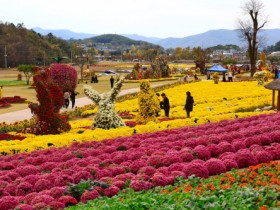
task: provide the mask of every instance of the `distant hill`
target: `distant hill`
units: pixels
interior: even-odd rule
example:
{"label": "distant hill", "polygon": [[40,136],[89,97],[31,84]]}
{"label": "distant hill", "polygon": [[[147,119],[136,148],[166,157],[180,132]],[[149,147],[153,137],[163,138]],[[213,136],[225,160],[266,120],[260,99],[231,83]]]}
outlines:
{"label": "distant hill", "polygon": [[130,48],[132,45],[144,48],[154,48],[156,47],[161,48],[160,46],[156,45],[143,41],[139,41],[130,39],[124,36],[119,35],[115,34],[106,34],[98,36],[97,36],[90,38],[85,39],[80,42],[85,43],[91,42],[97,45],[101,44],[108,47],[109,48],[122,48],[120,49]]}
{"label": "distant hill", "polygon": [[[231,44],[241,46],[242,46],[246,43],[240,41],[239,37],[238,36],[238,32],[235,30],[220,29],[218,30],[211,30],[204,33],[194,35],[185,37],[183,38],[175,38],[169,37],[171,38],[162,39],[156,43],[165,48],[188,47],[197,47],[199,46],[205,48],[214,46],[219,45],[227,45]],[[280,29],[265,29],[262,34],[266,37],[267,43],[266,41],[266,45],[273,45],[277,42],[280,41]]]}
{"label": "distant hill", "polygon": [[[230,44],[237,45],[241,47],[245,44],[239,40],[238,34],[236,30],[219,29],[217,30],[210,30],[206,32],[181,38],[177,38],[173,37],[165,38],[163,39],[155,37],[148,37],[136,34],[123,34],[122,36],[135,40],[140,40],[159,45],[166,49],[168,48],[185,47],[197,47],[199,46],[205,48],[220,45],[226,45]],[[71,39],[82,39],[91,38],[97,36],[96,34],[78,33],[68,30],[52,30],[42,29],[37,27],[32,29],[40,34],[45,35],[51,33],[56,36],[66,40]],[[280,29],[263,29],[263,34],[266,38],[267,42],[266,43],[267,46],[273,45],[280,40]]]}
{"label": "distant hill", "polygon": [[267,43],[268,46],[273,45],[275,45],[276,42],[280,41],[280,29],[266,29],[264,30],[263,31],[263,35],[266,37]]}
{"label": "distant hill", "polygon": [[212,46],[221,45],[232,44],[240,46],[242,44],[238,39],[238,35],[236,31],[232,30],[227,30],[222,29],[218,30],[214,30],[208,31],[207,32],[195,35],[189,36],[182,38],[169,38],[163,39],[156,43],[166,48],[187,47],[195,47],[199,46],[203,48],[211,47]]}
{"label": "distant hill", "polygon": [[[21,25],[16,26],[12,23],[0,23],[0,30],[1,34],[0,39],[0,46],[6,46],[4,47],[0,47],[0,55],[6,54],[8,59],[0,59],[0,67],[16,67],[21,64],[25,64],[48,65],[54,62],[52,58],[58,55],[69,56],[71,55],[71,47],[69,43],[65,40],[56,37],[51,35],[45,36],[34,31],[25,28]],[[55,45],[57,48],[52,47]]]}
{"label": "distant hill", "polygon": [[149,37],[143,36],[136,34],[123,34],[121,35],[131,39],[136,40],[140,40],[155,44],[161,40],[161,38],[155,37]]}
{"label": "distant hill", "polygon": [[79,33],[64,29],[50,30],[52,29],[43,29],[39,27],[36,27],[31,29],[34,30],[34,31],[43,35],[47,35],[47,34],[51,33],[55,36],[61,38],[65,40],[74,39],[83,39],[96,36],[96,34],[80,33]]}

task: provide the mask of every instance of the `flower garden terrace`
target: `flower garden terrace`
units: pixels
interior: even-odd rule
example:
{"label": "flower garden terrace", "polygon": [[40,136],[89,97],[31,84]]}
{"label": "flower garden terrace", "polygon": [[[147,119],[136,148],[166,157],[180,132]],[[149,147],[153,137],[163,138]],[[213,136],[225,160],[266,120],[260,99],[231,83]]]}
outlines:
{"label": "flower garden terrace", "polygon": [[[127,126],[122,128],[106,130],[100,129],[92,130],[88,128],[91,124],[91,120],[85,119],[81,120],[71,121],[71,125],[72,129],[68,132],[57,135],[38,136],[30,134],[16,134],[26,137],[22,140],[4,140],[0,141],[0,153],[3,155],[26,152],[54,147],[62,147],[70,145],[74,142],[95,141],[101,141],[110,138],[115,138],[121,136],[129,136],[136,133],[139,134],[168,129],[204,124],[210,122],[217,122],[223,120],[239,118],[268,113],[274,113],[273,110],[259,112],[255,112],[255,108],[261,108],[270,104],[271,98],[270,91],[262,87],[257,86],[255,82],[226,83],[222,83],[215,85],[211,82],[200,82],[181,85],[164,90],[169,98],[171,106],[171,114],[170,119],[159,117],[157,122],[150,122],[145,125],[137,125],[134,127]],[[124,118],[128,113],[132,116],[137,114],[138,108],[138,103],[137,99],[131,99],[116,104],[116,109],[120,115],[125,112]],[[185,94],[186,90],[190,91],[194,97],[196,104],[192,113],[192,119],[185,119],[185,112],[183,109],[185,101]],[[127,124],[135,125],[134,118],[125,120]],[[8,130],[8,125],[2,124],[3,130]],[[97,110],[88,110],[84,112],[94,112]],[[21,127],[20,122],[15,125]],[[15,135],[14,131],[9,134]]]}
{"label": "flower garden terrace", "polygon": [[[98,129],[92,130],[87,128],[92,122],[88,119],[71,122],[72,130],[69,132],[56,135],[38,136],[23,134],[8,133],[15,136],[20,135],[27,138],[20,140],[0,141],[2,155],[7,155],[0,158],[0,171],[2,195],[0,203],[14,207],[20,203],[24,203],[28,206],[38,207],[63,208],[68,205],[86,201],[104,195],[111,197],[116,194],[122,189],[128,187],[136,191],[141,190],[147,190],[156,186],[163,186],[174,183],[177,176],[186,178],[192,174],[204,178],[227,171],[233,168],[241,168],[272,160],[279,160],[279,126],[280,116],[273,111],[253,112],[257,108],[261,108],[269,104],[270,98],[270,92],[252,82],[236,83],[223,83],[216,85],[206,82],[200,82],[176,87],[164,91],[170,99],[171,104],[177,104],[171,108],[171,119],[163,119],[159,118],[159,122],[151,122],[146,125],[107,130]],[[70,182],[74,185],[83,185],[88,178],[98,183],[107,183],[108,187],[100,189],[100,184],[94,187],[94,191],[86,190],[78,196],[70,193],[64,194]],[[183,108],[186,90],[191,91],[197,102],[191,119],[182,119],[185,115]],[[129,107],[138,102],[131,100],[116,104],[130,112]],[[130,110],[132,114],[137,111],[137,107]],[[125,111],[117,108],[119,114]],[[224,91],[218,91],[217,85]],[[171,93],[179,93],[176,97]],[[92,187],[90,182],[86,184]],[[3,210],[7,206],[1,206]],[[201,110],[202,114],[197,111]]]}
{"label": "flower garden terrace", "polygon": [[[232,169],[244,168],[262,163],[280,159],[280,114],[268,114],[201,125],[135,135],[130,137],[119,137],[114,139],[95,142],[75,143],[68,147],[60,148],[50,148],[45,150],[0,157],[0,168],[1,192],[0,205],[1,209],[6,209],[13,208],[21,203],[35,207],[59,206],[61,209],[68,205],[75,205],[79,201],[84,202],[102,196],[111,197],[118,194],[120,190],[128,187],[136,191],[148,190],[157,186],[173,185],[177,177],[187,178],[192,175],[203,178],[223,173]],[[95,182],[78,195],[68,190],[69,182],[77,187],[83,184],[84,180],[95,180]],[[99,183],[94,189],[90,188],[95,183]],[[10,204],[9,208],[4,205]]]}
{"label": "flower garden terrace", "polygon": [[270,209],[279,209],[280,204],[279,199],[279,190],[280,184],[279,177],[280,161],[270,161],[272,162],[260,164],[239,170],[234,170],[204,179],[191,176],[187,179],[180,179],[173,185],[161,186],[148,190],[135,192],[134,190],[128,188],[123,190],[117,195],[113,197],[108,197],[104,196],[87,202],[87,204],[81,204],[67,208],[72,210],[77,209],[91,209],[95,210],[112,209],[227,209],[259,209],[263,210]]}

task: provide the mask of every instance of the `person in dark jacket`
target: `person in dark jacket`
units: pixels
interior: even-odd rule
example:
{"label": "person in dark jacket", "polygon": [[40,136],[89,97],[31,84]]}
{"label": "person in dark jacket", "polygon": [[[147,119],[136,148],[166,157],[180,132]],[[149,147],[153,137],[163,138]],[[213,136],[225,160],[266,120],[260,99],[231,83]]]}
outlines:
{"label": "person in dark jacket", "polygon": [[184,109],[185,109],[187,114],[187,118],[190,118],[190,112],[193,111],[193,107],[194,101],[193,97],[192,97],[190,92],[188,91],[187,90],[186,95],[187,95],[186,102]]}
{"label": "person in dark jacket", "polygon": [[163,93],[161,95],[163,99],[162,103],[161,104],[161,108],[164,109],[165,113],[165,116],[168,117],[169,117],[169,113],[170,107],[169,100],[166,95],[167,94]]}
{"label": "person in dark jacket", "polygon": [[113,88],[114,84],[114,77],[112,75],[110,79],[111,88]]}
{"label": "person in dark jacket", "polygon": [[77,93],[74,92],[76,91],[72,91],[70,95],[70,97],[72,105],[72,110],[74,108],[75,104],[75,98],[77,94]]}

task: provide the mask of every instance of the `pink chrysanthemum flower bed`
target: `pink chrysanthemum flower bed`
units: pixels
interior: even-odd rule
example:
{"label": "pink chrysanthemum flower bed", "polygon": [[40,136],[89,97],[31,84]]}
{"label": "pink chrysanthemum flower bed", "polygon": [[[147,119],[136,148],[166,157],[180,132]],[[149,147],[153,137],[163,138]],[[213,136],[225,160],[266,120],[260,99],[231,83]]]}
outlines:
{"label": "pink chrysanthemum flower bed", "polygon": [[[17,207],[21,207],[25,209],[38,208],[61,208],[83,202],[103,196],[113,196],[126,187],[130,187],[136,191],[147,190],[153,187],[173,184],[177,177],[187,177],[194,174],[204,178],[225,172],[234,168],[242,168],[268,161],[280,159],[280,114],[271,114],[214,123],[193,127],[187,127],[176,129],[136,135],[97,142],[75,143],[69,147],[61,148],[52,148],[40,151],[35,151],[31,153],[0,157],[0,209],[11,209]],[[105,189],[97,186],[90,190],[85,191],[79,200],[70,195],[64,194],[69,183],[75,184],[88,179],[105,182],[110,186]]]}

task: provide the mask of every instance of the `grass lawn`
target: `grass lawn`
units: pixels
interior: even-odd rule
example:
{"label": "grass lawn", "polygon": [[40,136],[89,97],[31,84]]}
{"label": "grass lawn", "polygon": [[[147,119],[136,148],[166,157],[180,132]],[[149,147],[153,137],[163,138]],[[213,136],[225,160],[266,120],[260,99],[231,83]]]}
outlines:
{"label": "grass lawn", "polygon": [[[36,93],[34,89],[30,85],[26,85],[26,79],[23,73],[22,76],[22,81],[17,81],[17,76],[19,73],[15,67],[11,69],[0,69],[0,86],[3,85],[3,96],[8,97],[19,96],[27,99],[27,103],[12,104],[9,108],[0,108],[0,114],[16,111],[28,108],[28,102],[37,102]],[[131,69],[133,68],[133,63],[106,62],[103,62],[98,66],[89,67],[94,69],[98,75],[106,70]],[[97,91],[100,93],[107,92],[110,90],[110,75],[106,76],[98,76],[99,83],[88,83],[90,85]],[[86,84],[84,80],[84,82],[77,85],[76,91],[81,93],[77,95],[77,98],[86,97],[83,93],[83,85]],[[139,87],[139,83],[125,83],[122,88],[122,90],[128,89],[135,88]],[[171,81],[161,81],[159,82],[154,82],[151,84],[167,84]],[[180,67],[189,67],[194,65],[187,64],[183,65],[184,64],[179,64]],[[80,72],[78,67],[74,67],[77,71],[79,79],[80,77]],[[121,76],[125,76],[125,74],[121,74]],[[30,84],[32,84],[32,80],[31,78]],[[178,64],[174,64],[177,66],[178,68]]]}
{"label": "grass lawn", "polygon": [[[29,108],[28,107],[28,102],[37,102],[36,94],[35,89],[31,87],[33,86],[27,85],[26,86],[25,78],[24,77],[21,85],[12,85],[14,84],[11,80],[16,78],[16,76],[18,72],[16,70],[15,72],[9,71],[5,71],[5,74],[1,69],[0,72],[0,86],[2,83],[3,87],[3,95],[4,97],[8,97],[19,96],[28,99],[26,103],[13,104],[12,103],[10,107],[0,109],[0,114],[16,111]],[[100,93],[107,92],[110,90],[110,76],[99,76],[98,78],[99,82],[97,83],[88,83],[87,84],[92,86],[94,89]],[[77,98],[86,97],[83,93],[83,85],[87,83],[84,81],[84,83],[81,83],[77,85],[76,91],[81,93],[77,95]],[[125,83],[122,88],[122,90],[140,87],[138,83]],[[159,82],[153,82],[153,84],[166,84],[171,83],[168,81],[163,81]],[[6,84],[13,84],[11,85],[4,85]],[[14,82],[19,82],[15,80],[14,80]],[[32,80],[30,83],[32,84]]]}

